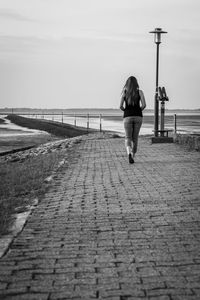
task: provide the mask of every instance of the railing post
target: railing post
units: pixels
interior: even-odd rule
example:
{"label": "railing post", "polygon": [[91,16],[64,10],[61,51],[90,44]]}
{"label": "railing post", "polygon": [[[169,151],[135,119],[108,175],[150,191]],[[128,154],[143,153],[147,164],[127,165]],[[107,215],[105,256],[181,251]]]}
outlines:
{"label": "railing post", "polygon": [[102,132],[102,117],[101,113],[99,117],[100,119],[100,132]]}
{"label": "railing post", "polygon": [[54,121],[54,113],[53,111],[52,117],[52,121]]}
{"label": "railing post", "polygon": [[63,122],[63,111],[62,113],[62,124]]}
{"label": "railing post", "polygon": [[74,126],[76,126],[76,114],[74,114]]}
{"label": "railing post", "polygon": [[177,116],[178,115],[174,114],[174,131],[175,135],[177,131]]}
{"label": "railing post", "polygon": [[87,114],[87,129],[89,129],[89,114]]}

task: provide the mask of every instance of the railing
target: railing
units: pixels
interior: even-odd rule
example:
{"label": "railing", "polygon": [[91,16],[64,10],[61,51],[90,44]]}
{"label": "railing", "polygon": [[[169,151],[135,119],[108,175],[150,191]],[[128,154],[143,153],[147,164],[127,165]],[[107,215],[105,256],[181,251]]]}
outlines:
{"label": "railing", "polygon": [[[74,126],[78,126],[78,118],[81,118],[86,120],[86,126],[85,126],[88,130],[90,127],[90,121],[93,117],[94,118],[99,120],[99,130],[101,133],[102,129],[102,114],[87,114],[70,114],[62,113],[60,114],[41,114],[42,119],[45,119],[45,116],[49,116],[52,115],[52,121],[55,121],[55,118],[60,116],[60,122],[63,123],[64,123],[64,118],[72,118],[74,119],[73,124]],[[59,122],[59,119],[56,120],[57,121]],[[38,113],[36,116],[37,119],[37,115],[39,115]]]}
{"label": "railing", "polygon": [[[96,129],[100,131],[105,130],[115,131],[123,133],[124,131],[122,120],[122,115],[119,113],[108,114],[82,113],[70,113],[60,112],[56,113],[52,112],[40,112],[26,113],[14,112],[19,115],[24,116],[31,118],[37,118],[55,121],[58,122],[71,124],[71,125],[84,127],[88,129],[91,128]],[[181,114],[177,116],[177,114],[165,114],[165,128],[169,129],[175,133],[190,133],[199,132],[197,128],[200,124],[199,116],[198,112],[195,118],[196,125],[195,130],[193,125],[191,123],[191,116],[189,113],[187,118]],[[141,130],[141,134],[153,134],[153,126],[154,118],[153,114],[144,113],[143,124]],[[6,115],[10,114],[10,112],[0,112],[0,115]]]}
{"label": "railing", "polygon": [[[99,120],[99,130],[101,133],[102,129],[102,114],[79,114],[61,113],[19,113],[21,112],[15,114],[26,117],[33,118],[37,118],[55,121],[59,122],[64,123],[64,119],[69,118],[73,119],[73,124],[74,126],[78,126],[77,121],[78,118],[85,119],[86,121],[86,126],[82,126],[85,127],[88,129],[90,129],[90,121],[93,117],[94,118]],[[10,113],[0,112],[0,115],[6,115],[10,114]],[[108,117],[113,117],[110,115],[105,115]],[[13,112],[12,110],[12,114],[14,114]]]}

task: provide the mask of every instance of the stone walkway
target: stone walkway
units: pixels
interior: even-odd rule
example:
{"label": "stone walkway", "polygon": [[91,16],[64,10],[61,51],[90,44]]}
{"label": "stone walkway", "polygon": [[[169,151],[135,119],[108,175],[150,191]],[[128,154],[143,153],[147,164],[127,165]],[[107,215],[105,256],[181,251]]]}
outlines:
{"label": "stone walkway", "polygon": [[124,148],[124,140],[120,138],[107,138],[99,135],[95,138],[91,136],[74,146],[74,154],[71,158],[70,164],[60,170],[49,191],[30,216],[23,230],[13,242],[7,254],[0,259],[0,299],[40,300],[69,299],[96,299],[119,300],[145,299],[158,300],[195,300],[200,299],[200,191],[199,180],[200,170],[199,166],[200,156],[198,152],[190,152],[177,144],[155,144],[151,145],[149,139],[140,139],[138,153],[135,164],[129,165]]}

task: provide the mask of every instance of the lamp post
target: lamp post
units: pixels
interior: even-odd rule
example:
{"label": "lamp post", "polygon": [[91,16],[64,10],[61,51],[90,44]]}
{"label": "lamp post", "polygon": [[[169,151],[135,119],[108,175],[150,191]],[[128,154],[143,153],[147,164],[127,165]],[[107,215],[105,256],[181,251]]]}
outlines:
{"label": "lamp post", "polygon": [[158,88],[159,70],[159,46],[161,42],[161,34],[166,33],[168,32],[164,31],[160,28],[155,28],[155,30],[148,33],[153,33],[154,35],[154,41],[157,47],[156,54],[156,89],[155,94],[154,111],[154,136],[156,137],[158,136],[158,132],[159,114],[159,105],[158,92]]}

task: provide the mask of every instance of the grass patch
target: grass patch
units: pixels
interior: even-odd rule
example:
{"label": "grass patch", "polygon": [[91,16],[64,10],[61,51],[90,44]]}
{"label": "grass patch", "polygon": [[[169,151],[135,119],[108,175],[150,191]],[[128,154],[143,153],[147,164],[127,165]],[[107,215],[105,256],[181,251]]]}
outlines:
{"label": "grass patch", "polygon": [[9,136],[1,137],[0,140],[0,152],[13,151],[11,150],[19,149],[27,147],[33,147],[38,146],[45,143],[52,142],[58,140],[62,139],[61,138],[45,133],[38,133],[40,134],[26,135],[27,134],[23,135]]}
{"label": "grass patch", "polygon": [[41,197],[45,192],[48,186],[44,184],[44,179],[52,174],[52,172],[57,166],[59,162],[66,155],[66,151],[55,151],[57,152],[50,153],[43,155],[41,154],[35,157],[31,157],[23,162],[24,163],[18,162],[11,163],[5,162],[0,162],[0,179],[1,183],[0,188],[0,235],[8,233],[11,226],[14,220],[12,215],[18,212],[22,212],[26,210],[26,206],[31,204],[33,199],[36,197]]}
{"label": "grass patch", "polygon": [[33,129],[42,130],[47,132],[56,136],[67,138],[78,136],[85,134],[89,132],[95,132],[96,130],[91,129],[87,130],[86,128],[79,127],[75,127],[75,126],[63,123],[47,120],[46,120],[27,118],[16,115],[12,114],[14,115],[8,115],[7,118],[8,119],[13,123],[23,127],[28,127],[26,128]]}

